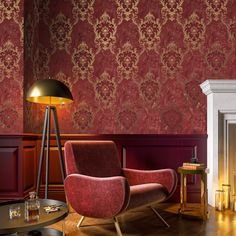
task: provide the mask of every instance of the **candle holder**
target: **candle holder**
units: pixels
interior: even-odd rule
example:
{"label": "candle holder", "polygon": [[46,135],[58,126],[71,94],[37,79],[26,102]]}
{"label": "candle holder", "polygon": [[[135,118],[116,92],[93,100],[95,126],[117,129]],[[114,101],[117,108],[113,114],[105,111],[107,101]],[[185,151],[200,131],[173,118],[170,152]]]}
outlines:
{"label": "candle holder", "polygon": [[236,171],[233,171],[233,177],[232,190],[233,195],[236,195]]}
{"label": "candle holder", "polygon": [[236,211],[236,195],[233,195],[232,198],[233,198],[232,205],[232,209],[235,213]]}
{"label": "candle holder", "polygon": [[9,207],[9,218],[11,219],[15,219],[20,217],[21,215],[21,209],[20,205],[16,204],[12,205]]}
{"label": "candle holder", "polygon": [[215,193],[215,209],[218,211],[223,211],[224,209],[224,190],[216,190]]}
{"label": "candle holder", "polygon": [[224,192],[224,207],[225,209],[229,209],[230,207],[230,196],[231,186],[228,184],[222,184],[222,189]]}

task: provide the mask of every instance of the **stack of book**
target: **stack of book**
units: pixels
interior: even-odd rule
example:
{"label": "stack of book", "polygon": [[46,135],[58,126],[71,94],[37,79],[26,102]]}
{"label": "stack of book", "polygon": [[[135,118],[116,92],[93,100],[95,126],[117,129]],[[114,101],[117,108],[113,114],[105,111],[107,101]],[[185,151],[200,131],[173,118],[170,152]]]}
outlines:
{"label": "stack of book", "polygon": [[187,169],[193,170],[204,169],[206,168],[206,165],[203,163],[198,163],[184,162],[182,168]]}

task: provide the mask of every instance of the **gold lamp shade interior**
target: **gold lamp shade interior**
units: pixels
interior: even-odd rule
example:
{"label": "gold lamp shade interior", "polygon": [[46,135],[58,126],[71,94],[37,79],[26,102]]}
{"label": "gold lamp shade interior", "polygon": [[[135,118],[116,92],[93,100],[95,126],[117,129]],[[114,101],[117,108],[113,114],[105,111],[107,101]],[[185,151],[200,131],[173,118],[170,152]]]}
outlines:
{"label": "gold lamp shade interior", "polygon": [[37,80],[29,89],[26,95],[26,100],[31,102],[43,104],[49,104],[51,105],[71,103],[73,99],[72,95],[69,89],[65,84],[60,81],[53,79],[45,79],[41,80]]}

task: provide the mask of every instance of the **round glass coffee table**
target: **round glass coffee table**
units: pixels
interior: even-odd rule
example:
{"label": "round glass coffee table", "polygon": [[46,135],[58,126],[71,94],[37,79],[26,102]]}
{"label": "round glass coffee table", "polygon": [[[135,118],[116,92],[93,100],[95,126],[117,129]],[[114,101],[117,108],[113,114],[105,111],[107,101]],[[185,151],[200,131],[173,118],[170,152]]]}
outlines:
{"label": "round glass coffee table", "polygon": [[[10,234],[30,236],[37,236],[41,235],[46,236],[54,236],[64,235],[64,226],[62,232],[54,229],[44,228],[43,227],[53,224],[62,220],[68,215],[68,208],[66,203],[60,201],[48,199],[39,199],[40,203],[40,211],[39,220],[32,222],[25,222],[25,213],[24,206],[25,202],[24,200],[20,200],[5,202],[0,203],[0,235],[8,235]],[[21,214],[18,218],[10,219],[9,212],[9,208],[14,205],[20,206]],[[57,206],[61,209],[59,211],[48,213],[43,208],[49,206]]]}

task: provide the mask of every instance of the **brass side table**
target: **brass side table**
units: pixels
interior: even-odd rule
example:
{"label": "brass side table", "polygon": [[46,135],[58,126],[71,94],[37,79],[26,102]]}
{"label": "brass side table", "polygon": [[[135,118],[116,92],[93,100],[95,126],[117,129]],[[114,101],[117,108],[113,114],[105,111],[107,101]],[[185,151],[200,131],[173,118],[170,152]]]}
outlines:
{"label": "brass side table", "polygon": [[[191,214],[190,215],[199,217],[205,220],[209,218],[208,207],[207,186],[207,173],[206,168],[198,169],[188,169],[181,167],[178,168],[178,174],[179,172],[181,178],[180,180],[181,184],[180,189],[180,206],[179,213],[185,215]],[[187,206],[187,175],[200,175],[201,177],[201,195],[200,203],[197,207],[193,207]]]}

